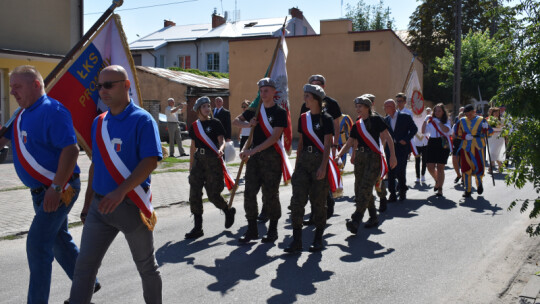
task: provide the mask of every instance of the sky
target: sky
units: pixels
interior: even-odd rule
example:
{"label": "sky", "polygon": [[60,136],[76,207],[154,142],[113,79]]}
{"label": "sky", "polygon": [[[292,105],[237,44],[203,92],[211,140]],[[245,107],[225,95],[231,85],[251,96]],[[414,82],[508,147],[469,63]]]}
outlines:
{"label": "sky", "polygon": [[[290,8],[297,7],[303,12],[304,16],[318,34],[319,32],[319,20],[342,18],[345,14],[347,4],[355,5],[358,1],[336,0],[276,0],[272,1],[250,0],[156,0],[152,1],[144,0],[124,0],[123,5],[114,11],[120,16],[129,43],[141,38],[162,28],[164,19],[171,20],[179,25],[211,23],[211,16],[216,8],[217,13],[223,15],[225,11],[229,11],[229,18],[233,17],[235,9],[240,11],[240,20],[264,18],[273,18],[287,15]],[[395,21],[395,30],[407,29],[410,16],[420,2],[416,0],[384,0],[385,7],[390,7],[391,15]],[[84,28],[85,32],[89,29],[107,8],[112,4],[112,0],[85,0],[84,5]],[[380,0],[364,0],[365,5],[377,5]]]}

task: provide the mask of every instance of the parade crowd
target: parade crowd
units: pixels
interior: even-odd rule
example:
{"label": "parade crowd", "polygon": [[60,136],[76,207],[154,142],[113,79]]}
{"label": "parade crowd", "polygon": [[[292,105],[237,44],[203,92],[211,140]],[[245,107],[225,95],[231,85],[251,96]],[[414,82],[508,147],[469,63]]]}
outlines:
{"label": "parade crowd", "polygon": [[[462,197],[470,198],[474,189],[482,195],[484,172],[496,165],[499,171],[503,170],[505,142],[502,126],[502,109],[492,108],[488,119],[478,115],[473,105],[464,106],[453,121],[442,103],[424,110],[425,119],[420,127],[415,123],[412,112],[406,108],[407,97],[403,92],[383,102],[384,116],[374,111],[375,95],[366,93],[353,99],[356,112],[349,129],[344,130],[341,123],[345,116],[336,100],[326,95],[326,78],[321,75],[312,75],[303,87],[304,103],[298,121],[298,145],[295,166],[291,165],[282,140],[283,130],[288,127],[287,111],[275,103],[276,83],[269,77],[258,81],[260,100],[255,106],[244,100],[241,114],[232,119],[221,98],[215,98],[216,108],[212,110],[210,97],[203,96],[196,100],[192,110],[197,113],[197,120],[189,126],[190,144],[189,155],[183,149],[176,115],[185,109],[185,103],[175,107],[174,99],[169,99],[167,110],[171,156],[177,142],[180,156],[189,156],[189,202],[194,225],[185,235],[186,240],[203,237],[203,187],[211,204],[223,211],[226,230],[234,224],[236,211],[221,195],[225,186],[230,190],[237,186],[224,161],[225,150],[231,143],[231,125],[240,129],[240,158],[246,165],[243,208],[247,222],[239,245],[260,239],[264,243],[274,243],[278,238],[278,222],[283,213],[278,190],[282,179],[292,185],[292,195],[289,206],[293,238],[284,251],[291,254],[302,252],[302,227],[313,224],[315,232],[309,252],[324,250],[323,237],[327,219],[334,214],[334,196],[343,189],[341,171],[345,154],[349,154],[354,168],[355,211],[346,222],[346,230],[355,235],[361,227],[371,228],[379,225],[378,214],[386,211],[388,203],[407,200],[406,165],[411,157],[415,158],[416,182],[426,182],[426,169],[433,180],[435,196],[444,197],[445,167],[450,156],[457,176],[453,183],[463,182],[465,190]],[[51,280],[52,263],[55,258],[72,281],[68,303],[90,303],[93,294],[101,288],[97,274],[107,250],[120,231],[125,236],[142,282],[144,301],[148,303],[162,303],[162,282],[155,256],[153,231],[157,220],[152,204],[151,174],[163,156],[157,124],[149,113],[135,104],[129,97],[130,81],[124,68],[112,64],[100,72],[97,87],[101,100],[109,108],[92,122],[92,160],[81,219],[84,224],[80,247],[76,246],[68,229],[67,215],[81,192],[80,171],[77,165],[78,147],[70,113],[60,102],[46,95],[41,74],[32,66],[17,66],[10,75],[10,90],[20,107],[0,141],[0,147],[11,140],[14,150],[14,165],[19,178],[31,191],[35,214],[27,238],[27,254],[30,271],[27,303],[48,303]],[[268,222],[267,233],[260,237],[257,222]],[[308,200],[311,210],[309,220],[304,219]],[[262,205],[257,202],[258,192],[262,191]],[[491,167],[486,161],[486,152],[491,155]],[[374,189],[379,199],[379,209],[375,204]],[[346,141],[340,141],[343,132],[347,133]],[[364,222],[366,210],[369,218]]]}

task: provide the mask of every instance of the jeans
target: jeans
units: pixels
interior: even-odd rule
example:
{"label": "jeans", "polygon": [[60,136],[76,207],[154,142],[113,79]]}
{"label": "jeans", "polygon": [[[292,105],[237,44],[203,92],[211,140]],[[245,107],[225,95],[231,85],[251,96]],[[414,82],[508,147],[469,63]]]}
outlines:
{"label": "jeans", "polygon": [[55,258],[71,280],[73,277],[75,264],[79,251],[73,240],[71,235],[68,230],[68,223],[67,216],[79,195],[80,189],[80,181],[78,178],[70,182],[71,186],[75,189],[75,194],[68,207],[62,202],[55,212],[48,213],[43,210],[43,202],[46,190],[36,193],[32,193],[32,197],[35,215],[28,233],[26,250],[30,273],[29,287],[27,303],[48,303],[50,290],[52,266],[53,259]]}

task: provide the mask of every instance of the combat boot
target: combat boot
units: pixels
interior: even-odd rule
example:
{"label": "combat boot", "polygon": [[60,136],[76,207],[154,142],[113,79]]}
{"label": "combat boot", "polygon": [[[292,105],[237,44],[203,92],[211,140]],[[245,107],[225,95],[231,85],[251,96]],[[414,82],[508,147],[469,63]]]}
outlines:
{"label": "combat boot", "polygon": [[367,228],[372,228],[378,226],[379,223],[377,214],[377,210],[373,207],[368,209],[369,217],[368,221],[365,223],[364,227]]}
{"label": "combat boot", "polygon": [[272,243],[278,239],[277,224],[278,220],[270,220],[269,227],[266,235],[262,238],[262,242],[265,243]]}
{"label": "combat boot", "polygon": [[346,224],[347,230],[348,230],[353,234],[357,234],[364,212],[357,212],[353,213],[350,220],[348,218]]}
{"label": "combat boot", "polygon": [[225,214],[225,228],[230,228],[233,224],[235,219],[235,215],[236,211],[234,207],[229,208],[223,209],[223,210]]}
{"label": "combat boot", "polygon": [[324,249],[323,240],[323,238],[324,228],[316,228],[315,233],[314,240],[312,244],[309,249],[310,252],[318,252]]}
{"label": "combat boot", "polygon": [[240,243],[247,243],[251,241],[259,238],[258,233],[257,221],[255,220],[248,220],[248,229],[244,234],[239,240]]}
{"label": "combat boot", "polygon": [[200,237],[204,235],[204,233],[202,227],[202,214],[200,215],[194,215],[194,228],[189,232],[185,234],[185,239],[195,239]]}
{"label": "combat boot", "polygon": [[289,253],[301,252],[303,250],[302,245],[302,230],[300,229],[293,229],[293,239],[289,246],[283,250],[286,252]]}

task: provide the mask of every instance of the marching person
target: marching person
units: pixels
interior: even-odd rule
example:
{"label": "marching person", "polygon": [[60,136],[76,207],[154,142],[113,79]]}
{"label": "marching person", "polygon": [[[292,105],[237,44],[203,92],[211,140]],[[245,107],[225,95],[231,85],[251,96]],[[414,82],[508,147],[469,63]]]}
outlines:
{"label": "marching person", "polygon": [[374,204],[373,189],[378,180],[387,173],[388,169],[384,153],[382,142],[387,142],[390,153],[390,168],[395,168],[397,164],[394,148],[394,143],[388,131],[388,126],[381,117],[373,115],[371,101],[363,96],[359,96],[354,100],[356,110],[359,115],[359,118],[352,129],[351,134],[345,145],[336,156],[336,160],[340,158],[350,147],[356,146],[354,165],[356,211],[351,215],[351,220],[347,220],[346,227],[352,233],[356,235],[366,209],[369,207],[370,218],[365,225],[371,227],[378,225],[378,219],[376,214],[371,214],[374,209]]}
{"label": "marching person", "polygon": [[450,120],[443,104],[439,102],[433,109],[433,116],[427,116],[422,126],[422,132],[428,134],[428,144],[426,150],[426,159],[428,171],[435,181],[434,190],[437,196],[443,196],[443,186],[445,178],[444,169],[450,154],[452,151],[452,143],[449,136],[451,129]]}
{"label": "marching person", "polygon": [[81,250],[75,268],[69,303],[90,303],[92,296],[92,286],[103,258],[111,244],[119,232],[123,233],[129,245],[132,257],[142,280],[143,297],[146,303],[162,303],[162,282],[154,252],[153,230],[156,220],[151,201],[150,174],[157,166],[157,162],[162,159],[162,153],[157,124],[149,113],[136,105],[129,97],[131,83],[124,68],[117,65],[106,66],[100,73],[97,86],[101,100],[107,105],[109,110],[96,118],[92,126],[92,164],[90,169],[84,207],[81,216],[84,224],[81,242]]}
{"label": "marching person", "polygon": [[234,180],[228,171],[222,158],[225,147],[225,143],[224,139],[225,131],[219,120],[215,118],[210,118],[211,110],[209,97],[204,96],[196,100],[193,110],[197,112],[198,118],[189,128],[189,133],[191,140],[189,176],[190,192],[189,200],[191,212],[194,216],[194,228],[189,232],[185,234],[185,239],[194,239],[203,236],[202,221],[203,208],[202,193],[203,186],[206,190],[208,195],[208,199],[219,209],[223,210],[225,215],[225,228],[230,228],[233,224],[236,211],[234,207],[229,209],[227,203],[221,195],[224,187],[223,180],[225,176],[225,182],[230,190],[234,184]]}
{"label": "marching person", "polygon": [[175,142],[178,146],[179,154],[180,157],[187,156],[182,145],[182,140],[181,133],[179,125],[178,114],[182,112],[182,107],[185,107],[185,104],[174,107],[175,102],[174,98],[168,98],[168,105],[165,110],[165,112],[167,119],[167,124],[169,139],[169,156],[174,158],[175,146]]}
{"label": "marching person", "polygon": [[400,92],[395,96],[395,100],[397,105],[397,110],[401,113],[407,114],[411,116],[411,118],[413,114],[411,110],[405,107],[407,103],[407,98],[405,93]]}
{"label": "marching person", "polygon": [[[326,95],[323,99],[322,111],[326,112],[332,117],[334,126],[334,133],[332,143],[332,155],[335,155],[339,146],[340,128],[340,121],[342,113],[338,102],[334,99]],[[323,90],[326,88],[326,78],[322,75],[311,75],[308,80],[308,84],[320,86]],[[333,195],[330,190],[327,195],[327,218],[330,218],[334,213],[335,201]],[[306,103],[303,103],[301,109],[301,113],[305,113],[309,110],[306,105]],[[312,217],[307,221],[303,223],[306,225],[310,225],[314,224],[313,218]],[[312,211],[313,214],[313,208]]]}
{"label": "marching person", "polygon": [[466,105],[464,111],[465,117],[461,118],[455,126],[454,134],[462,141],[458,154],[465,187],[465,192],[462,196],[466,198],[471,197],[472,189],[472,176],[475,176],[477,185],[477,192],[481,195],[484,190],[482,180],[484,174],[486,162],[485,157],[485,149],[487,136],[492,134],[493,130],[482,116],[477,116],[473,105]]}
{"label": "marching person", "polygon": [[[384,109],[387,115],[384,120],[389,127],[388,130],[394,142],[395,152],[397,160],[397,165],[394,169],[390,169],[388,173],[388,187],[390,194],[388,201],[392,202],[397,200],[396,191],[397,189],[399,193],[399,200],[402,201],[406,199],[406,193],[408,189],[406,182],[406,169],[408,156],[411,152],[411,141],[417,132],[418,128],[412,119],[412,115],[406,114],[400,111],[396,111],[396,103],[393,99],[389,99],[384,102]],[[396,188],[396,178],[399,181]]]}
{"label": "marching person", "polygon": [[[305,207],[309,196],[312,207],[313,218],[316,228],[313,243],[309,248],[310,252],[320,251],[324,248],[322,238],[326,224],[327,215],[326,210],[326,198],[329,188],[329,182],[327,178],[327,169],[333,170],[334,175],[329,174],[329,179],[336,177],[339,184],[339,170],[336,164],[329,157],[333,140],[334,128],[332,117],[322,110],[322,101],[325,95],[324,89],[317,85],[306,84],[303,88],[305,104],[309,111],[301,114],[298,123],[298,130],[300,134],[297,151],[297,160],[292,178],[291,219],[293,230],[293,242],[284,250],[288,253],[302,251],[302,230]],[[332,163],[329,169],[329,158]]]}
{"label": "marching person", "polygon": [[[426,181],[425,177],[425,173],[427,168],[426,157],[426,151],[428,142],[428,138],[425,133],[422,133],[420,129],[419,132],[414,137],[412,141],[413,145],[415,145],[416,149],[418,153],[415,159],[416,184],[421,182],[423,183]],[[428,107],[425,109],[426,115],[432,115],[432,109]]]}
{"label": "marching person", "polygon": [[[0,137],[0,147],[12,140],[14,149],[13,160],[17,174],[24,185],[30,188],[35,214],[28,232],[26,252],[30,273],[27,303],[48,303],[51,283],[52,263],[55,258],[71,280],[73,277],[74,267],[79,251],[68,229],[68,215],[80,192],[79,168],[76,164],[79,152],[70,112],[59,102],[46,95],[42,76],[34,66],[25,65],[14,68],[9,77],[10,91],[22,109],[14,115],[15,119],[8,127],[4,137]],[[89,288],[100,289],[99,284],[92,281]]]}
{"label": "marching person", "polygon": [[254,127],[253,140],[250,147],[245,147],[239,156],[243,161],[247,161],[245,179],[244,206],[248,223],[248,229],[239,240],[240,243],[246,243],[259,238],[257,223],[258,210],[257,205],[257,194],[262,187],[263,206],[266,206],[266,214],[270,221],[267,233],[262,239],[262,243],[271,243],[276,241],[278,237],[277,226],[278,221],[281,216],[281,207],[279,199],[279,187],[282,171],[285,179],[290,179],[291,170],[289,161],[280,139],[284,129],[287,125],[287,112],[273,101],[276,93],[276,85],[273,79],[263,78],[258,83],[261,102],[259,116],[255,118],[255,113],[248,109],[234,119],[233,125],[243,128],[250,126]]}
{"label": "marching person", "polygon": [[495,162],[496,162],[498,170],[501,174],[503,171],[503,165],[505,150],[505,138],[501,136],[503,128],[503,122],[501,116],[500,109],[496,107],[489,108],[488,116],[489,115],[487,120],[489,125],[492,127],[494,132],[492,136],[488,137],[489,149],[491,160],[490,158],[491,163],[488,169],[491,174],[493,173],[491,168],[495,168]]}

